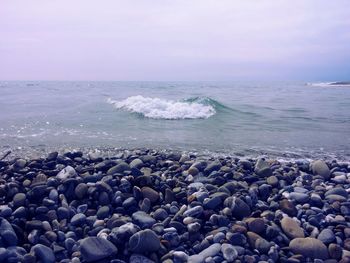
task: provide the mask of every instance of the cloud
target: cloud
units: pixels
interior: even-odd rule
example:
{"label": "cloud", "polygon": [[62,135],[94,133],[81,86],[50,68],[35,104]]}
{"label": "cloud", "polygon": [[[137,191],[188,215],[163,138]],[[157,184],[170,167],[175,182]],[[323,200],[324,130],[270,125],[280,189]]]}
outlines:
{"label": "cloud", "polygon": [[304,1],[266,0],[256,1],[212,0],[190,1],[165,0],[161,1],[80,1],[41,1],[29,0],[25,2],[16,0],[3,3],[0,12],[0,58],[1,78],[6,79],[92,79],[121,80],[175,80],[216,79],[220,80],[239,79],[262,79],[339,78],[340,69],[350,68],[349,35],[350,22],[347,11],[350,7],[350,2],[316,0]]}

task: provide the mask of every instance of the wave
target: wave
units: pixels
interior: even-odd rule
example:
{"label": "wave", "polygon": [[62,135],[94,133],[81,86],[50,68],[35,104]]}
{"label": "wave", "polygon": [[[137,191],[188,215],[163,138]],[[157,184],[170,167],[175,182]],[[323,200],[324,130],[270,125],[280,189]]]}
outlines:
{"label": "wave", "polygon": [[339,81],[335,82],[320,82],[310,83],[306,83],[306,85],[311,86],[325,87],[336,86],[350,86],[350,81]]}
{"label": "wave", "polygon": [[149,118],[158,119],[166,119],[170,120],[183,119],[205,119],[210,117],[216,114],[216,108],[225,107],[225,106],[214,100],[207,98],[197,97],[179,101],[169,100],[158,98],[144,97],[140,95],[132,96],[120,101],[109,98],[107,102],[115,106],[115,108],[131,112],[140,114],[145,117]]}

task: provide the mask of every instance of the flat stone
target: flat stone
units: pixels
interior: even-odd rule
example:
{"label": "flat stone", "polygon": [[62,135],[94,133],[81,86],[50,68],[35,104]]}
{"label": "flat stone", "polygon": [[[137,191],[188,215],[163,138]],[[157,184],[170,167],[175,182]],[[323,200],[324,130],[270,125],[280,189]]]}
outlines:
{"label": "flat stone", "polygon": [[146,213],[142,211],[138,211],[132,214],[132,216],[133,222],[137,225],[142,228],[151,228],[156,222],[156,220]]}
{"label": "flat stone", "polygon": [[310,196],[309,195],[305,193],[296,192],[292,192],[289,194],[289,198],[296,201],[297,202],[302,204],[306,203],[310,200]]}
{"label": "flat stone", "polygon": [[327,191],[325,194],[326,198],[329,195],[339,195],[345,197],[343,198],[348,198],[348,193],[344,188],[340,187],[336,187],[334,188],[333,188]]}
{"label": "flat stone", "polygon": [[313,259],[327,259],[328,257],[328,250],[327,248],[321,241],[314,238],[306,237],[308,238],[296,238],[291,241],[289,245],[289,250],[295,254],[300,254],[304,256],[305,257],[309,257]]}
{"label": "flat stone", "polygon": [[209,209],[214,209],[218,207],[222,204],[222,198],[219,196],[214,196],[212,197],[208,199],[207,199],[203,202],[204,208]]}
{"label": "flat stone", "polygon": [[216,256],[221,250],[221,244],[216,243],[214,244],[213,244],[207,248],[201,251],[201,252],[198,254],[204,258]]}
{"label": "flat stone", "polygon": [[325,228],[327,229],[323,229],[319,234],[317,238],[319,240],[325,244],[327,245],[331,243],[335,240],[335,235],[332,230]]}
{"label": "flat stone", "polygon": [[89,237],[85,238],[81,241],[80,250],[82,257],[85,262],[96,262],[110,257],[117,254],[118,250],[116,246],[112,243],[106,239],[97,237]]}
{"label": "flat stone", "polygon": [[144,198],[148,198],[151,202],[152,203],[154,203],[158,201],[159,199],[159,193],[153,189],[149,187],[145,186],[144,188],[143,186],[141,190]]}
{"label": "flat stone", "polygon": [[157,251],[160,247],[160,241],[158,237],[155,232],[149,229],[145,229],[147,230],[142,230],[136,233],[130,237],[129,242],[129,247],[131,251],[138,253],[148,253]]}
{"label": "flat stone", "polygon": [[130,167],[127,163],[123,162],[119,163],[119,164],[112,167],[107,171],[107,175],[112,175],[118,173],[123,173],[125,171],[130,171]]}
{"label": "flat stone", "polygon": [[141,159],[137,158],[133,160],[132,160],[129,165],[131,169],[135,168],[139,169],[143,167],[144,165],[143,161]]}
{"label": "flat stone", "polygon": [[192,217],[196,217],[200,216],[203,212],[204,210],[202,206],[196,206],[187,210],[183,213],[184,217],[188,217],[186,216]]}
{"label": "flat stone", "polygon": [[77,214],[72,217],[70,222],[72,226],[81,226],[85,224],[86,220],[86,216],[84,214],[80,213]]}
{"label": "flat stone", "polygon": [[303,230],[295,220],[289,217],[284,217],[281,221],[281,225],[282,229],[287,236],[292,239],[297,238],[303,238],[305,237],[304,232]]}

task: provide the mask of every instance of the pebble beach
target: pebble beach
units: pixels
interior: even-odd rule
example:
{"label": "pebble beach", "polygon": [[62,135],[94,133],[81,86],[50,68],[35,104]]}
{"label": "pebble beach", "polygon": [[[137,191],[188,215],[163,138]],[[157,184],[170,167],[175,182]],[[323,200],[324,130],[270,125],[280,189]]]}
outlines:
{"label": "pebble beach", "polygon": [[84,152],[80,151],[52,152],[42,157],[32,158],[7,156],[0,161],[0,262],[49,263],[109,262],[113,263],[136,262],[152,263],[203,262],[319,262],[350,262],[350,204],[349,200],[350,165],[347,161],[326,160],[300,161],[294,160],[282,162],[274,159],[259,158],[198,156],[193,154],[174,152],[163,152],[147,149],[124,150],[111,156],[105,156],[97,151]]}

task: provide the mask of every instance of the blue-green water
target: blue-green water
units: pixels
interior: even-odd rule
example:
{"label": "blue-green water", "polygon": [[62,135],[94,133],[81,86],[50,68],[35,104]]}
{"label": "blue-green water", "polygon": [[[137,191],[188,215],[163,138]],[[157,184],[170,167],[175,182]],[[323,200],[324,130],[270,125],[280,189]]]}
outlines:
{"label": "blue-green water", "polygon": [[350,86],[308,85],[304,83],[283,82],[260,83],[234,82],[31,82],[0,82],[0,149],[23,147],[101,147],[134,148],[144,147],[205,152],[218,152],[228,154],[239,154],[257,155],[265,153],[278,156],[298,156],[303,157],[328,156],[349,159],[350,153]]}

